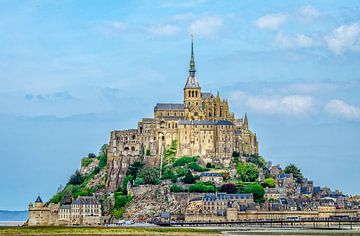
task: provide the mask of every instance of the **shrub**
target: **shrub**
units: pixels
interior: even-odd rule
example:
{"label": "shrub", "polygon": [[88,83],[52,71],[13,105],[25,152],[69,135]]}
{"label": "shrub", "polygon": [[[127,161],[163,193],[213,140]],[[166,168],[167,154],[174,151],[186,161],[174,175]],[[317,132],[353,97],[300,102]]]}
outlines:
{"label": "shrub", "polygon": [[85,167],[89,166],[93,161],[93,158],[83,158],[82,161],[81,165]]}
{"label": "shrub", "polygon": [[177,167],[175,170],[178,177],[181,177],[186,175],[187,173],[187,169],[182,167]]}
{"label": "shrub", "polygon": [[177,178],[173,171],[169,169],[166,169],[163,174],[162,179],[171,179],[173,183],[174,181],[174,184],[177,180]]}
{"label": "shrub", "polygon": [[264,184],[264,187],[274,188],[275,186],[275,180],[272,178],[266,178],[264,181],[263,186]]}
{"label": "shrub", "polygon": [[180,157],[180,158],[174,161],[173,166],[175,167],[180,166],[184,166],[189,163],[194,162],[195,162],[197,161],[197,157],[193,157],[183,156],[185,157]]}
{"label": "shrub", "polygon": [[188,170],[187,174],[185,176],[182,180],[182,182],[186,184],[190,184],[195,183],[195,179],[196,180],[194,176],[192,174],[190,170]]}
{"label": "shrub", "polygon": [[216,192],[216,187],[211,183],[198,182],[194,184],[189,186],[189,192],[198,192],[205,193],[212,192]]}
{"label": "shrub", "polygon": [[139,177],[137,177],[134,181],[134,185],[136,186],[143,185],[145,182],[143,178]]}
{"label": "shrub", "polygon": [[188,162],[188,167],[193,170],[198,172],[202,172],[210,170],[208,168],[204,168],[200,166],[200,165],[195,162],[190,162],[189,164]]}
{"label": "shrub", "polygon": [[125,211],[123,208],[119,208],[121,209],[113,209],[112,213],[116,219],[121,219]]}
{"label": "shrub", "polygon": [[170,187],[170,191],[173,192],[184,192],[184,191],[183,187],[179,185],[174,184]]}

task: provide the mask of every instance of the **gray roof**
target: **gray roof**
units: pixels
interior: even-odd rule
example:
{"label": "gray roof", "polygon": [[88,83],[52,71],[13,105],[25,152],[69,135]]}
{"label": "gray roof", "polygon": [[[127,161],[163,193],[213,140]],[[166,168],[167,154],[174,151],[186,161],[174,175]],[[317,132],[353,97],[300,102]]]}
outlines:
{"label": "gray roof", "polygon": [[230,194],[219,192],[220,193],[206,194],[203,197],[203,201],[207,201],[224,200],[231,200],[248,199],[253,199],[253,194]]}
{"label": "gray roof", "polygon": [[72,202],[72,204],[81,205],[94,205],[99,204],[95,197],[91,196],[81,196],[76,199],[76,200]]}
{"label": "gray roof", "polygon": [[72,206],[67,204],[66,205],[62,205],[61,204],[60,209],[70,209],[71,207]]}
{"label": "gray roof", "polygon": [[181,120],[177,123],[180,125],[232,125],[230,126],[234,125],[233,123],[227,120],[214,121],[210,120]]}
{"label": "gray roof", "polygon": [[202,93],[201,94],[203,99],[210,99],[214,97],[212,93],[208,92],[204,92]]}
{"label": "gray roof", "polygon": [[41,196],[38,196],[35,202],[38,203],[38,202],[41,203],[43,202],[41,198],[39,197]]}
{"label": "gray roof", "polygon": [[200,88],[199,82],[197,80],[195,76],[189,76],[186,83],[185,88]]}
{"label": "gray roof", "polygon": [[223,175],[219,173],[211,172],[203,172],[205,173],[201,173],[200,176],[201,177],[205,176],[214,177],[223,177]]}
{"label": "gray roof", "polygon": [[157,103],[157,104],[154,108],[155,112],[157,110],[183,110],[184,108],[184,104],[170,103]]}

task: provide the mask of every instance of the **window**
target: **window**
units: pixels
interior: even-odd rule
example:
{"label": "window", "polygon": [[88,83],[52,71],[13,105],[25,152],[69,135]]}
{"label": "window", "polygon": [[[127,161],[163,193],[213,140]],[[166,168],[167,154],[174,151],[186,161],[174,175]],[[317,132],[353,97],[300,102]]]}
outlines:
{"label": "window", "polygon": [[192,97],[194,97],[194,91],[192,91]]}

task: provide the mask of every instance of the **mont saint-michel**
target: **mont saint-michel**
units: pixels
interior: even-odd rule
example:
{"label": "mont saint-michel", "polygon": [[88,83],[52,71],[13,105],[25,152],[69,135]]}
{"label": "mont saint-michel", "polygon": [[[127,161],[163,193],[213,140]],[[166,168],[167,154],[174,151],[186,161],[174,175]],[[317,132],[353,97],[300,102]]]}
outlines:
{"label": "mont saint-michel", "polygon": [[293,164],[282,167],[265,160],[260,153],[257,135],[249,127],[250,120],[245,110],[242,118],[233,113],[226,98],[220,97],[220,91],[210,92],[201,87],[201,76],[197,77],[195,62],[194,44],[191,40],[189,69],[183,90],[178,92],[183,94],[183,101],[178,103],[157,103],[153,109],[155,115],[151,118],[144,118],[139,121],[136,128],[124,130],[115,130],[111,132],[108,144],[102,146],[98,154],[92,153],[81,159],[81,169],[77,170],[49,201],[44,202],[38,195],[35,202],[29,204],[29,218],[26,224],[30,226],[90,226],[114,224],[118,225],[149,222],[161,225],[196,226],[211,224],[219,225],[246,224],[295,224],[304,225],[319,224],[329,228],[335,223],[354,224],[359,223],[360,211],[360,199],[330,188],[317,185],[314,181],[305,177],[297,166]]}

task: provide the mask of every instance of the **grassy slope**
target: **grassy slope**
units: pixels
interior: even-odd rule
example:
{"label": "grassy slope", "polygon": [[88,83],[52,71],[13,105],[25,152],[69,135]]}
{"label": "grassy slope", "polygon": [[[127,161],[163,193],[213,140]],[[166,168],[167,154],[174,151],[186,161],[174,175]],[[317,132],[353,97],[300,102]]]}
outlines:
{"label": "grassy slope", "polygon": [[112,235],[116,234],[123,235],[182,235],[219,235],[220,231],[216,230],[212,230],[192,228],[185,228],[163,227],[120,227],[115,228],[103,227],[0,227],[0,235],[61,235],[104,235],[102,234]]}

